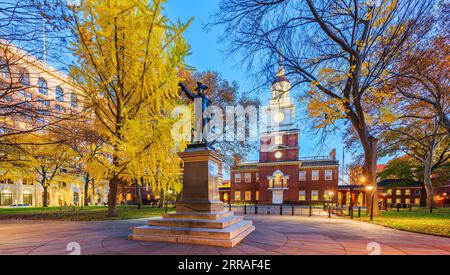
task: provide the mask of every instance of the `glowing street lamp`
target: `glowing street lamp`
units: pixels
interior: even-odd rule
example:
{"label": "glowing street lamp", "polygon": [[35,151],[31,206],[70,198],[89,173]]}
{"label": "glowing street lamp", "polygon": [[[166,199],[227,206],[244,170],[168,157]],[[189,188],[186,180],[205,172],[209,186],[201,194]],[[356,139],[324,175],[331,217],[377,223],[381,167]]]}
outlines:
{"label": "glowing street lamp", "polygon": [[374,199],[374,194],[373,189],[375,188],[371,185],[367,185],[369,186],[366,186],[366,190],[371,193],[371,207],[370,216],[370,220],[373,221],[373,215]]}

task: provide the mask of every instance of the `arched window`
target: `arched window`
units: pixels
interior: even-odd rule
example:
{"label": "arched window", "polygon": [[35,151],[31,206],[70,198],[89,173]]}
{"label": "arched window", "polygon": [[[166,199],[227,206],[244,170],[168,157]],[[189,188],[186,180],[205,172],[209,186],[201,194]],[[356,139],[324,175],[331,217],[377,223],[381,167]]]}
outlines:
{"label": "arched window", "polygon": [[72,93],[71,96],[71,105],[74,109],[75,108],[78,106],[78,99],[75,93]]}
{"label": "arched window", "polygon": [[64,95],[63,92],[62,88],[58,86],[59,87],[56,87],[55,93],[55,97],[57,101],[62,102],[63,100]]}
{"label": "arched window", "polygon": [[40,93],[46,95],[47,95],[47,83],[45,79],[41,78],[39,78],[38,83],[39,94]]}
{"label": "arched window", "polygon": [[26,87],[29,87],[30,85],[30,81],[29,74],[25,69],[21,69],[20,71],[20,75],[19,78],[20,76],[19,82]]}

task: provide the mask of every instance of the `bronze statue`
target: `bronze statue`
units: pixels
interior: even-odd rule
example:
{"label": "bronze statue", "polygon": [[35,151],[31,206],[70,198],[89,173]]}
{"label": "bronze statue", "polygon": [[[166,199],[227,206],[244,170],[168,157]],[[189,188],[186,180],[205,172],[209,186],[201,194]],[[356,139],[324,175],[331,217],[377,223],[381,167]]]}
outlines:
{"label": "bronze statue", "polygon": [[[201,112],[202,120],[202,132],[207,123],[210,121],[210,118],[205,115],[206,110],[210,105],[210,101],[208,97],[206,96],[204,91],[209,88],[201,82],[197,82],[197,88],[194,90],[198,93],[196,94],[195,94],[188,89],[187,88],[183,83],[179,82],[178,86],[179,85],[181,89],[186,95],[189,99],[193,101],[197,98],[201,98],[202,102],[202,114]],[[207,141],[204,135],[202,133],[202,143],[207,143]]]}

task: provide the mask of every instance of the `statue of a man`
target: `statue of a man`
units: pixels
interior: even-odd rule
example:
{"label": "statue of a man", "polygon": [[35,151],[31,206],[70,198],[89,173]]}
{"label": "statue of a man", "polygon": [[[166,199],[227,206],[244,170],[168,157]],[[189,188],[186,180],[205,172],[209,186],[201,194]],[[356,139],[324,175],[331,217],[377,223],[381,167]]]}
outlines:
{"label": "statue of a man", "polygon": [[[210,118],[205,115],[206,110],[210,104],[210,102],[209,98],[205,95],[205,90],[209,88],[208,87],[200,82],[197,82],[197,88],[194,90],[198,93],[196,94],[192,93],[185,85],[180,82],[178,84],[183,92],[185,93],[187,97],[193,101],[197,98],[198,98],[202,99],[201,103],[202,110],[201,108],[202,126],[202,132],[206,125],[210,120]],[[204,135],[202,135],[202,142],[206,142],[206,139]]]}

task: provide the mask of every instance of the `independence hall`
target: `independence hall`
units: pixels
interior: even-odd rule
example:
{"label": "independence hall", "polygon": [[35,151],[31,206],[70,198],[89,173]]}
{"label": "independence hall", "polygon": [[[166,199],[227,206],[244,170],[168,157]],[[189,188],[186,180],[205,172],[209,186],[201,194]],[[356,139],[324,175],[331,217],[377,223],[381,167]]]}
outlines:
{"label": "independence hall", "polygon": [[284,68],[280,65],[276,78],[272,85],[272,95],[269,105],[264,108],[268,123],[267,128],[260,136],[259,162],[237,162],[231,170],[231,194],[224,194],[223,200],[232,203],[286,204],[312,204],[337,203],[338,177],[339,166],[334,148],[328,156],[316,157],[299,157],[299,145],[300,129],[294,125],[295,106],[289,94],[290,88],[290,83],[284,75]]}

